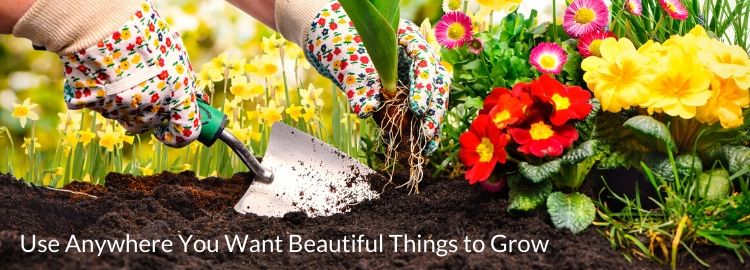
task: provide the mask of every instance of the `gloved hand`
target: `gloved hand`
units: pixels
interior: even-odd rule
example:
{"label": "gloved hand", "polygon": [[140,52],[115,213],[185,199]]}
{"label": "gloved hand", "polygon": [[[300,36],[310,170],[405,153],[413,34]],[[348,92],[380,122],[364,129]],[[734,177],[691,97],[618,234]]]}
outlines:
{"label": "gloved hand", "polygon": [[43,0],[38,0],[16,25],[14,35],[29,38],[37,45],[45,46],[47,50],[58,53],[63,61],[65,80],[64,88],[65,100],[69,109],[91,108],[106,118],[117,120],[127,131],[140,134],[153,129],[157,139],[169,146],[182,147],[197,139],[201,129],[196,99],[195,76],[179,34],[171,30],[154,9],[150,1]]}
{"label": "gloved hand", "polygon": [[[318,0],[295,1],[287,0],[276,0],[276,17],[277,27],[284,37],[300,45],[304,50],[308,59],[319,72],[330,79],[346,93],[353,112],[364,118],[379,108],[381,83],[374,66],[355,28],[338,1]],[[423,152],[430,153],[436,149],[439,141],[440,128],[447,106],[451,76],[441,64],[439,56],[435,54],[426,40],[419,32],[419,27],[409,21],[401,21],[398,32],[398,42],[400,46],[399,78],[409,78],[409,101],[411,110],[422,122],[422,132],[431,140]]]}

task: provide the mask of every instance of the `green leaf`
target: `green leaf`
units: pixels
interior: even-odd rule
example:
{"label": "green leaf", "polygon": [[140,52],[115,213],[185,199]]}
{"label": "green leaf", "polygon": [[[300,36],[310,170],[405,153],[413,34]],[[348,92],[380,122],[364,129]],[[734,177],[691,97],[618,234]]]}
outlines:
{"label": "green leaf", "polygon": [[518,164],[519,171],[523,177],[530,180],[534,183],[539,183],[549,179],[560,171],[561,161],[560,159],[556,159],[540,165],[534,165],[524,162]]}
{"label": "green leaf", "polygon": [[731,181],[729,179],[729,174],[726,170],[722,169],[715,169],[717,170],[708,171],[700,175],[698,182],[698,195],[705,199],[712,200],[723,199],[728,197],[731,191],[732,187]]}
{"label": "green leaf", "polygon": [[508,176],[509,196],[510,204],[508,207],[508,211],[530,211],[535,209],[544,203],[549,195],[552,191],[552,186],[550,181],[546,181],[541,183],[531,183],[523,179],[517,175]]}
{"label": "green leaf", "polygon": [[596,140],[589,140],[582,143],[577,147],[573,149],[569,150],[561,157],[562,165],[571,165],[579,163],[584,161],[589,158],[596,156],[599,153],[597,148],[599,142]]}
{"label": "green leaf", "polygon": [[464,103],[464,107],[465,106],[468,108],[473,108],[479,110],[483,108],[483,102],[482,98],[478,97],[467,97]]}
{"label": "green leaf", "polygon": [[[398,27],[398,23],[400,18],[399,0],[370,0],[370,1],[377,11],[388,21],[392,23],[391,26],[394,31],[397,31]],[[395,26],[393,23],[395,21]]]}
{"label": "green leaf", "polygon": [[600,170],[608,170],[620,168],[627,168],[630,166],[629,161],[626,154],[619,151],[612,151],[607,155],[600,160],[597,167]]}
{"label": "green leaf", "polygon": [[714,147],[707,152],[711,158],[721,160],[728,169],[730,173],[734,174],[743,170],[750,169],[750,148],[742,146],[723,145],[723,146]]}
{"label": "green leaf", "polygon": [[383,89],[389,97],[395,96],[398,77],[397,73],[398,61],[398,47],[396,33],[392,27],[392,20],[387,20],[369,1],[351,0],[341,0],[339,1],[352,21],[361,37],[364,45],[380,77],[383,84]]}
{"label": "green leaf", "polygon": [[560,192],[556,192],[549,195],[547,202],[548,211],[551,217],[552,223],[559,229],[567,228],[575,234],[584,230],[594,221],[596,214],[596,209],[592,201],[588,196],[578,193],[565,194]]}
{"label": "green leaf", "polygon": [[644,142],[649,143],[655,140],[662,143],[668,149],[675,153],[677,152],[677,148],[669,129],[666,125],[650,116],[640,115],[631,118],[625,122],[623,126],[629,129],[640,136]]}

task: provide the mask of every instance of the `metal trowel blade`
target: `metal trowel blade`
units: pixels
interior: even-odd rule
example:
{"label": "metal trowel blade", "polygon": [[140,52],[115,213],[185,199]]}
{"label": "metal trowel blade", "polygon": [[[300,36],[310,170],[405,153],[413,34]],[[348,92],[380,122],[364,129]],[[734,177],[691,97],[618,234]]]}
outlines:
{"label": "metal trowel blade", "polygon": [[353,158],[325,143],[307,134],[278,121],[273,125],[267,150],[261,164],[273,172],[274,180],[269,183],[255,180],[234,208],[242,214],[252,213],[262,216],[281,217],[290,212],[304,212],[310,217],[331,215],[348,211],[350,207],[363,201],[378,198],[380,194],[371,189],[368,177],[377,173]]}

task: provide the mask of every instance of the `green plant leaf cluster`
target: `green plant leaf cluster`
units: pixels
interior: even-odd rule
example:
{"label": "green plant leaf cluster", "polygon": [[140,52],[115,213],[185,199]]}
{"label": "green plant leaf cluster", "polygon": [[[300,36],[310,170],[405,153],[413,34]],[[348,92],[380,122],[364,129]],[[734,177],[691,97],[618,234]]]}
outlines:
{"label": "green plant leaf cluster", "polygon": [[552,191],[552,185],[550,181],[543,181],[539,183],[532,183],[518,175],[510,175],[507,179],[510,192],[509,195],[510,204],[508,207],[508,211],[514,212],[519,211],[524,212],[533,210],[544,204],[546,202],[547,198]]}
{"label": "green plant leaf cluster", "polygon": [[538,76],[529,62],[529,55],[531,50],[539,41],[543,40],[546,28],[535,27],[537,14],[534,10],[527,19],[523,14],[512,13],[503,19],[500,24],[494,27],[490,31],[478,33],[476,36],[484,41],[484,51],[478,55],[471,53],[466,48],[442,49],[442,59],[453,65],[454,72],[450,104],[457,104],[469,97],[478,97],[483,100],[490,91],[496,87],[510,88],[518,82],[530,81]]}
{"label": "green plant leaf cluster", "polygon": [[553,192],[547,199],[547,207],[553,224],[558,228],[565,228],[574,233],[579,233],[588,227],[594,220],[596,216],[596,209],[594,203],[588,196],[578,193],[565,194],[561,192]]}

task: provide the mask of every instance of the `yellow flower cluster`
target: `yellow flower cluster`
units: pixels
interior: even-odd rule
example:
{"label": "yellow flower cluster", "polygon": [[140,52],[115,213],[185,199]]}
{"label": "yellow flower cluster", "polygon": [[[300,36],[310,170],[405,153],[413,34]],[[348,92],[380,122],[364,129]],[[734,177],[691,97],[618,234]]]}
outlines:
{"label": "yellow flower cluster", "polygon": [[619,39],[609,38],[601,42],[601,57],[593,56],[586,58],[582,63],[582,68],[585,72],[584,77],[588,87],[601,102],[603,111],[616,112],[635,106],[647,109],[648,113],[664,113],[668,115],[688,119],[696,118],[698,121],[709,124],[720,123],[725,128],[739,127],[743,122],[742,109],[750,107],[750,60],[746,51],[735,45],[730,45],[711,38],[702,27],[698,26],[684,36],[673,36],[662,44],[650,41],[637,49],[628,38]]}

